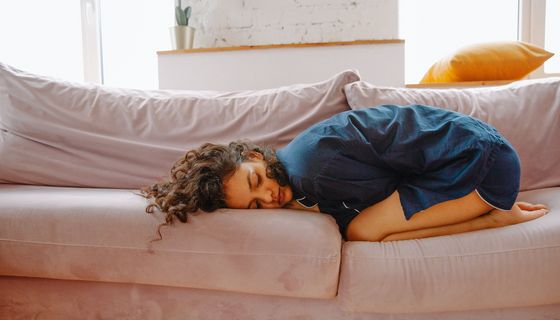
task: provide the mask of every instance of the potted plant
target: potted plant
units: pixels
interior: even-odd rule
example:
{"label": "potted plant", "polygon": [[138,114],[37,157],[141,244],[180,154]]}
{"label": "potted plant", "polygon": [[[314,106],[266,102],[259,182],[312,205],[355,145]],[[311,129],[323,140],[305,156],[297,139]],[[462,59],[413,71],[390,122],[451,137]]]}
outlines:
{"label": "potted plant", "polygon": [[182,0],[175,0],[175,17],[177,25],[170,28],[170,32],[172,41],[172,45],[173,49],[191,49],[193,46],[194,35],[195,29],[188,25],[192,10],[191,5],[183,8],[182,4]]}

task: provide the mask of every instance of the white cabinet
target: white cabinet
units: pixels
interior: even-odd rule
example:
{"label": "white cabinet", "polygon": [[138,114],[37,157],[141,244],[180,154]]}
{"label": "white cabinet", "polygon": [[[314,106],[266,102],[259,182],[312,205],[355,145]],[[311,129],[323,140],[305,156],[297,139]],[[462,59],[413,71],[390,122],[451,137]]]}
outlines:
{"label": "white cabinet", "polygon": [[218,90],[222,91],[229,90],[263,89],[298,83],[310,83],[324,80],[341,71],[348,69],[355,69],[360,73],[362,80],[379,85],[404,86],[404,40],[367,40],[361,41],[314,44],[277,45],[164,51],[158,52],[159,89]]}

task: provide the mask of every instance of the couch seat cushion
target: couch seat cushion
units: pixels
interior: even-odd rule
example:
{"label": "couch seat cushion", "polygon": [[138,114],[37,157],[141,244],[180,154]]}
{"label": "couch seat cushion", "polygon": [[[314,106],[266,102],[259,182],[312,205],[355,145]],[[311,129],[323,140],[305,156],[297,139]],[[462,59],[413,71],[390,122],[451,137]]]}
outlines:
{"label": "couch seat cushion", "polygon": [[358,312],[403,313],[454,311],[480,309],[519,307],[560,303],[560,188],[550,188],[520,193],[519,200],[546,204],[552,209],[547,215],[535,220],[507,227],[483,230],[455,235],[412,240],[377,243],[359,242],[346,242],[343,246],[343,253],[339,297],[347,309]]}
{"label": "couch seat cushion", "polygon": [[157,227],[163,219],[144,212],[146,200],[127,189],[97,189],[14,185],[0,184],[0,275],[147,284],[231,291],[296,297],[331,298],[336,295],[340,262],[341,238],[334,220],[326,215],[285,209],[275,210],[236,210],[226,209],[211,213],[201,213],[191,216],[190,223],[161,228],[163,240],[150,243],[156,236]]}

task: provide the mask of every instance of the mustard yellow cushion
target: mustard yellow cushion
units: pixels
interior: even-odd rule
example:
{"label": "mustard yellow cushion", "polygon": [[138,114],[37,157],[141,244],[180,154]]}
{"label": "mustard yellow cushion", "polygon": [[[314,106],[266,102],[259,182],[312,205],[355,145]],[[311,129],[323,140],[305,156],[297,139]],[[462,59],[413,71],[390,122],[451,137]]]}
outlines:
{"label": "mustard yellow cushion", "polygon": [[449,82],[476,81],[491,80],[520,80],[541,65],[554,54],[534,45],[524,42],[512,41],[510,42],[496,42],[471,45],[460,49],[451,55],[442,59],[434,64],[423,77],[420,83]]}

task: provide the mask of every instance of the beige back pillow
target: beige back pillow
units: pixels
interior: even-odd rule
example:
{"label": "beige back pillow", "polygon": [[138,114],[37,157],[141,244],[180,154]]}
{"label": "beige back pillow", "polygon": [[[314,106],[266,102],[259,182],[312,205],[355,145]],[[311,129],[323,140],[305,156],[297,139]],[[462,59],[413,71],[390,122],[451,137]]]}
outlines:
{"label": "beige back pillow", "polygon": [[168,175],[171,165],[189,149],[195,148],[206,142],[224,143],[243,138],[251,139],[258,143],[280,147],[285,145],[299,133],[312,124],[349,109],[343,90],[344,85],[360,79],[355,71],[344,71],[325,81],[312,84],[300,84],[267,90],[228,92],[140,90],[107,87],[91,84],[75,83],[34,75],[0,63],[0,183],[119,188],[138,188]]}

